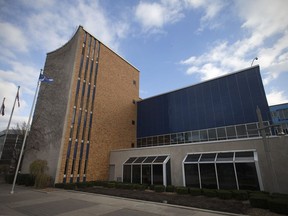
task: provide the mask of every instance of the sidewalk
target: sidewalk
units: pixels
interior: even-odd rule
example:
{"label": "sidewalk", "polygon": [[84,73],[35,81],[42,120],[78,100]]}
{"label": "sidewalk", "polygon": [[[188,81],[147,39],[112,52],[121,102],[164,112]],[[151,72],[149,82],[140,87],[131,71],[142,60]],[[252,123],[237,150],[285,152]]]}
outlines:
{"label": "sidewalk", "polygon": [[161,203],[155,203],[144,201],[113,197],[101,195],[56,189],[52,189],[47,192],[47,190],[38,190],[28,187],[16,186],[14,194],[10,194],[11,189],[11,185],[5,184],[0,184],[0,215],[9,215],[17,216],[32,215],[51,216],[55,215],[62,216],[80,216],[89,216],[93,215],[100,216],[172,216],[176,215],[179,216],[183,215],[204,216],[236,215],[226,213],[209,211],[187,207],[178,206]]}

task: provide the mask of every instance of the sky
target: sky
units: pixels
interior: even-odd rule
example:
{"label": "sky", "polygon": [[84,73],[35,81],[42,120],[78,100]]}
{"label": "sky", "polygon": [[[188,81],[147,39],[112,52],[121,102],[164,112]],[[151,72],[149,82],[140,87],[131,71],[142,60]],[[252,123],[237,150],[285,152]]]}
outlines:
{"label": "sky", "polygon": [[16,104],[10,128],[27,121],[30,111],[40,71],[44,66],[47,53],[55,50],[69,41],[79,25],[140,70],[140,98],[146,98],[191,85],[223,75],[250,67],[254,58],[259,57],[252,64],[259,65],[269,106],[288,102],[288,20],[287,16],[288,6],[288,0],[153,0],[48,0],[0,0],[0,102],[5,96],[5,115],[0,117],[0,131],[6,129],[17,91],[17,86],[20,86],[20,108]]}

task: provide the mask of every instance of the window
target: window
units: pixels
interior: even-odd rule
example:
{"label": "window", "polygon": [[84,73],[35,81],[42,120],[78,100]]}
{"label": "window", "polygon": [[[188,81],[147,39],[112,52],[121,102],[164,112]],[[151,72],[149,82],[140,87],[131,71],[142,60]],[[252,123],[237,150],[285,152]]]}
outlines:
{"label": "window", "polygon": [[136,85],[136,80],[133,80],[133,85]]}
{"label": "window", "polygon": [[132,121],[132,125],[135,125],[135,121],[133,119]]}
{"label": "window", "polygon": [[134,157],[128,158],[124,164],[123,165],[123,182],[137,183],[144,184],[163,184],[166,186],[167,184],[171,184],[171,175],[170,160],[169,156],[165,155],[161,155],[159,156],[152,156]]}
{"label": "window", "polygon": [[202,188],[221,189],[225,189],[232,190],[236,189],[251,190],[258,190],[260,189],[257,171],[256,169],[257,157],[257,153],[253,151],[237,151],[235,152],[226,152],[204,153],[188,154],[185,158],[183,163],[184,169],[185,186]]}

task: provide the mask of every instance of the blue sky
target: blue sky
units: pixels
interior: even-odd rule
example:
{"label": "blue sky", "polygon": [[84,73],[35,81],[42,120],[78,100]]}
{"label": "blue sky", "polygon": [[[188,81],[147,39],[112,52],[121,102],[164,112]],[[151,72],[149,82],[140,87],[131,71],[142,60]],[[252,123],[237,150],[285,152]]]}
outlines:
{"label": "blue sky", "polygon": [[0,130],[6,129],[18,85],[20,86],[20,108],[16,107],[14,113],[12,121],[12,127],[17,123],[27,122],[40,69],[44,67],[47,52],[57,49],[69,40],[80,24],[89,32],[124,58],[141,71],[140,76],[140,97],[145,98],[190,85],[209,79],[249,67],[254,57],[258,57],[254,64],[259,64],[269,105],[288,102],[288,21],[287,17],[288,5],[287,0],[157,0],[153,1],[145,0],[61,0],[0,0],[0,101],[6,96],[6,116],[0,116]]}

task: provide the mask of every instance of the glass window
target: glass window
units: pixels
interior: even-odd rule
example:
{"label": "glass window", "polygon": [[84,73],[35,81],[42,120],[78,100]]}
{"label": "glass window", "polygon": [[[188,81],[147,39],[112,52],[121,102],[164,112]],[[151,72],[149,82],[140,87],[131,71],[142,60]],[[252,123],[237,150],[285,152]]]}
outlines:
{"label": "glass window", "polygon": [[254,152],[250,151],[246,151],[248,152],[236,152],[235,155],[235,161],[254,161]]}
{"label": "glass window", "polygon": [[158,145],[158,141],[157,136],[155,136],[151,139],[153,139],[153,146],[157,146]]}
{"label": "glass window", "polygon": [[257,124],[255,123],[251,124],[247,124],[247,130],[249,137],[254,137],[259,136],[258,127],[257,129]]}
{"label": "glass window", "polygon": [[142,184],[146,184],[150,185],[151,183],[151,165],[142,165]]}
{"label": "glass window", "polygon": [[200,140],[203,141],[208,141],[208,137],[207,130],[201,130],[200,133]]}
{"label": "glass window", "polygon": [[172,134],[171,137],[171,144],[177,144],[177,134]]}
{"label": "glass window", "polygon": [[138,157],[134,162],[134,164],[138,163],[142,163],[146,158],[147,157]]}
{"label": "glass window", "polygon": [[231,162],[233,161],[234,153],[232,152],[228,152],[224,153],[218,153],[216,161],[218,162],[219,161],[231,161]]}
{"label": "glass window", "polygon": [[178,133],[177,136],[178,144],[180,144],[184,143],[185,137],[184,138],[184,133]]}
{"label": "glass window", "polygon": [[259,185],[256,169],[255,163],[237,163],[235,164],[236,168],[238,181],[240,191],[241,190],[260,190]]}
{"label": "glass window", "polygon": [[205,153],[207,154],[202,154],[200,161],[200,162],[215,161],[216,153]]}
{"label": "glass window", "polygon": [[185,175],[186,187],[191,187],[200,188],[199,178],[198,165],[199,164],[186,164],[184,165]]}
{"label": "glass window", "polygon": [[228,126],[230,127],[226,127],[226,130],[228,139],[235,139],[236,137],[236,131],[234,126]]}
{"label": "glass window", "polygon": [[140,185],[141,181],[141,165],[133,165],[132,168],[133,169],[132,172],[132,182],[135,183],[139,183]]}
{"label": "glass window", "polygon": [[185,135],[185,143],[191,143],[192,141],[192,137],[191,132],[186,132]]}
{"label": "glass window", "polygon": [[147,147],[147,138],[142,138],[142,147]]}
{"label": "glass window", "polygon": [[151,163],[155,160],[156,156],[150,156],[152,157],[148,157],[142,162],[145,163]]}
{"label": "glass window", "polygon": [[147,140],[147,146],[152,146],[152,141],[153,143],[152,137],[148,137]]}
{"label": "glass window", "polygon": [[131,165],[124,165],[123,170],[123,182],[131,183]]}
{"label": "glass window", "polygon": [[239,138],[243,138],[247,137],[247,131],[245,125],[238,125],[236,126],[237,136]]}
{"label": "glass window", "polygon": [[125,163],[125,164],[132,163],[136,160],[137,157],[132,157],[128,159]]}
{"label": "glass window", "polygon": [[163,165],[154,164],[153,167],[153,184],[156,185],[163,185]]}
{"label": "glass window", "polygon": [[187,156],[185,160],[185,162],[198,162],[199,158],[201,154],[191,154],[187,155]]}
{"label": "glass window", "polygon": [[209,129],[208,132],[209,141],[217,140],[217,138],[216,129]]}
{"label": "glass window", "polygon": [[141,139],[137,139],[137,147],[142,147],[142,139],[140,138]]}
{"label": "glass window", "polygon": [[200,141],[199,132],[200,131],[192,131],[192,142],[199,142]]}
{"label": "glass window", "polygon": [[217,130],[218,140],[222,140],[227,138],[226,135],[226,133],[225,128],[217,128]]}
{"label": "glass window", "polygon": [[214,164],[199,164],[200,168],[201,182],[202,188],[215,189],[217,189],[217,184],[216,177],[215,168]]}
{"label": "glass window", "polygon": [[158,145],[163,145],[164,143],[164,136],[159,136],[158,139]]}
{"label": "glass window", "polygon": [[217,164],[216,165],[217,169],[218,181],[219,185],[219,189],[237,189],[237,186],[236,181],[234,168],[233,163],[219,163]]}
{"label": "glass window", "polygon": [[167,156],[159,156],[152,162],[155,163],[162,163],[166,160]]}
{"label": "glass window", "polygon": [[164,139],[165,145],[170,145],[170,135],[165,135]]}

